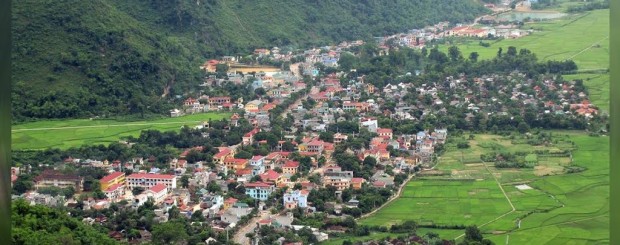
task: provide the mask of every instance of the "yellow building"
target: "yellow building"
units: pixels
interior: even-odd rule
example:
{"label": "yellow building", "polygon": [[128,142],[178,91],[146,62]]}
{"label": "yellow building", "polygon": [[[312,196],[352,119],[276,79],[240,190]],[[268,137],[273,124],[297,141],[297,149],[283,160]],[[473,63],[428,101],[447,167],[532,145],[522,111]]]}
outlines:
{"label": "yellow building", "polygon": [[259,110],[262,103],[262,102],[258,100],[254,100],[249,102],[244,106],[245,111],[248,112],[255,112]]}
{"label": "yellow building", "polygon": [[107,190],[110,186],[117,184],[125,184],[125,173],[121,172],[114,172],[104,177],[100,180],[100,186],[102,191],[103,191]]}

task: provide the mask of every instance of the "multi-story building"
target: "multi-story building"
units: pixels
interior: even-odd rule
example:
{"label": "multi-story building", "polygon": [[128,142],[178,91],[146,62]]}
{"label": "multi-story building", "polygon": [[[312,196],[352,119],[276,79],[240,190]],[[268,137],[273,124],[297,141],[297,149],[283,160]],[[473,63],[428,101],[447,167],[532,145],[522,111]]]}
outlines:
{"label": "multi-story building", "polygon": [[297,173],[298,171],[299,166],[299,162],[295,161],[286,161],[284,165],[282,167],[282,173],[285,174],[289,174],[293,175]]}
{"label": "multi-story building", "polygon": [[176,189],[177,185],[176,180],[177,182],[177,177],[173,175],[159,174],[147,174],[139,173],[137,174],[132,174],[126,177],[126,184],[128,188],[132,189],[136,187],[141,187],[147,189],[152,187],[158,184],[163,184],[170,190]]}
{"label": "multi-story building", "polygon": [[347,188],[351,185],[351,178],[344,177],[340,176],[324,176],[322,180],[324,187],[333,186],[339,191],[341,191]]}
{"label": "multi-story building", "polygon": [[64,188],[73,187],[79,193],[82,189],[84,179],[82,177],[75,175],[66,175],[54,170],[46,170],[34,179],[36,189],[47,187],[55,187]]}
{"label": "multi-story building", "polygon": [[378,128],[376,133],[381,137],[389,139],[392,139],[392,133],[393,135],[392,129],[386,128]]}
{"label": "multi-story building", "polygon": [[114,202],[114,201],[122,198],[125,194],[125,188],[124,183],[117,183],[110,186],[104,190],[103,191],[107,198],[112,202]]}
{"label": "multi-story building", "polygon": [[224,164],[227,169],[228,170],[232,171],[244,169],[246,168],[249,162],[249,160],[247,159],[229,158],[224,160]]}
{"label": "multi-story building", "polygon": [[114,185],[119,184],[124,185],[125,183],[125,173],[123,172],[113,172],[108,175],[103,177],[100,181],[100,186],[102,191],[106,190],[110,187]]}
{"label": "multi-story building", "polygon": [[212,97],[210,98],[209,99],[209,104],[214,105],[221,105],[227,103],[231,103],[231,98],[229,97]]}
{"label": "multi-story building", "polygon": [[334,143],[337,144],[341,143],[347,140],[348,138],[349,137],[345,134],[337,133],[335,134],[334,135]]}
{"label": "multi-story building", "polygon": [[253,183],[246,183],[245,186],[246,193],[244,193],[252,198],[264,201],[268,199],[271,194],[274,190],[274,186],[263,182],[257,182]]}
{"label": "multi-story building", "polygon": [[161,183],[153,186],[144,192],[147,196],[148,197],[153,199],[154,203],[158,204],[164,201],[165,198],[168,193],[168,189],[166,185]]}
{"label": "multi-story building", "polygon": [[307,190],[297,190],[293,191],[289,190],[283,196],[283,204],[286,209],[293,209],[298,207],[302,208],[306,208],[307,206],[307,200],[309,193]]}

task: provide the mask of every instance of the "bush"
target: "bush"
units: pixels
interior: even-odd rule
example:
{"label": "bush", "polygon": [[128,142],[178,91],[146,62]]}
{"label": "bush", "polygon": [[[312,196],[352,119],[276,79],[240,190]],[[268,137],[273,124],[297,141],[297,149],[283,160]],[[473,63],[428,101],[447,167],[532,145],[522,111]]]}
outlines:
{"label": "bush", "polygon": [[468,142],[460,142],[458,143],[457,144],[457,148],[462,149],[470,148],[470,146]]}

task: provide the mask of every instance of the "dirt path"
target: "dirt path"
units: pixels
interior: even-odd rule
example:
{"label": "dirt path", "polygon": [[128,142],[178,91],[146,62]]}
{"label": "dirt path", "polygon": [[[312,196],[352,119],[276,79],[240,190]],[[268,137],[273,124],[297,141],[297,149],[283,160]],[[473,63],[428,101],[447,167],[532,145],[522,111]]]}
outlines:
{"label": "dirt path", "polygon": [[598,41],[593,43],[589,46],[585,48],[576,54],[566,59],[569,60],[573,58],[590,49],[596,45],[601,43],[603,41],[609,38],[609,36],[606,37]]}
{"label": "dirt path", "polygon": [[[484,162],[483,163],[486,169],[491,175],[492,176],[510,205],[512,209],[512,210],[508,212],[503,214],[496,218],[483,224],[478,226],[478,228],[479,228],[483,227],[500,219],[516,211],[516,209],[510,199],[507,195],[501,184],[497,178]],[[453,239],[456,240],[466,235],[464,233]]]}

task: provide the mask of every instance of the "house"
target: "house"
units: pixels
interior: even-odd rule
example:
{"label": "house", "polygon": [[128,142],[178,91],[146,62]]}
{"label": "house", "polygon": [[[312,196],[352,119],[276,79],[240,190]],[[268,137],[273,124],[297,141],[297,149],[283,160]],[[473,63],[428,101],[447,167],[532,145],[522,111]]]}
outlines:
{"label": "house", "polygon": [[155,174],[135,173],[130,175],[126,179],[126,183],[128,188],[132,189],[136,187],[141,187],[147,189],[159,184],[164,184],[168,189],[172,190],[177,188],[177,178],[175,175],[159,174]]}
{"label": "house", "polygon": [[234,171],[244,169],[246,168],[249,162],[249,160],[247,159],[229,158],[224,160],[224,166],[225,166],[227,170]]}
{"label": "house", "polygon": [[224,201],[223,208],[225,210],[231,207],[236,203],[237,203],[238,199],[236,199],[231,197],[229,198]]}
{"label": "house", "polygon": [[183,114],[180,110],[176,109],[172,109],[174,110],[170,110],[170,116],[173,117],[179,117],[183,115]]}
{"label": "house", "polygon": [[348,136],[345,134],[337,133],[335,134],[334,135],[334,143],[337,144],[341,143],[347,140],[348,140]]}
{"label": "house", "polygon": [[268,199],[271,194],[275,189],[273,185],[263,182],[255,182],[253,183],[246,183],[245,186],[245,194],[251,197],[251,198],[260,200],[264,201]]}
{"label": "house", "polygon": [[392,129],[386,128],[378,128],[376,132],[379,136],[380,137],[386,138],[388,139],[392,139]]}
{"label": "house", "polygon": [[318,140],[314,140],[308,143],[307,144],[307,150],[308,152],[321,153],[324,149],[324,144],[325,142]]}
{"label": "house", "polygon": [[378,122],[376,118],[362,118],[360,121],[360,123],[362,127],[366,127],[370,133],[371,132],[376,133],[376,131],[378,128]]}
{"label": "house", "polygon": [[297,173],[298,172],[299,164],[300,166],[299,162],[295,161],[286,161],[284,165],[282,166],[282,170],[283,174],[289,174],[293,175]]}
{"label": "house", "polygon": [[103,190],[104,193],[109,200],[113,202],[116,200],[121,199],[125,194],[125,188],[124,183],[118,183],[107,187],[105,190]]}
{"label": "house", "polygon": [[260,108],[261,105],[263,104],[262,101],[258,100],[254,100],[249,102],[244,106],[245,111],[248,112],[258,112]]}
{"label": "house", "polygon": [[158,204],[164,201],[165,198],[168,193],[168,189],[166,185],[164,184],[156,184],[144,192],[144,194],[146,194],[148,198],[152,198],[155,204]]}
{"label": "house", "polygon": [[229,97],[210,97],[208,100],[210,105],[221,105],[229,103],[231,103],[231,98]]}
{"label": "house", "polygon": [[234,152],[229,148],[225,147],[218,147],[219,152],[214,155],[213,157],[213,161],[217,164],[222,164],[224,161],[226,159],[234,156]]}
{"label": "house", "polygon": [[259,128],[254,128],[254,129],[247,133],[242,137],[242,144],[245,145],[249,145],[253,144],[254,140],[254,136],[261,131],[260,130]]}
{"label": "house", "polygon": [[55,187],[64,188],[73,187],[79,193],[82,189],[84,178],[77,175],[65,174],[58,171],[52,170],[44,170],[41,174],[34,178],[34,183],[36,189],[48,187]]}
{"label": "house", "polygon": [[366,180],[362,178],[352,178],[351,180],[351,184],[352,188],[357,190],[362,188],[362,184],[366,182]]}
{"label": "house", "polygon": [[289,189],[283,196],[283,204],[286,209],[293,209],[298,207],[303,208],[309,207],[307,205],[307,199],[309,194],[309,190],[294,190],[294,191]]}
{"label": "house", "polygon": [[282,175],[278,173],[272,169],[271,169],[260,175],[261,179],[263,182],[267,182],[275,184],[276,186],[282,183],[283,182]]}
{"label": "house", "polygon": [[123,172],[113,172],[102,178],[99,182],[100,182],[100,186],[102,191],[106,190],[110,187],[114,185],[119,184],[124,185],[125,183],[125,173]]}

